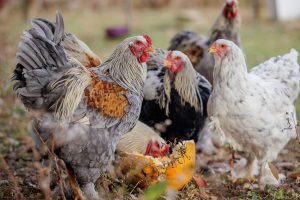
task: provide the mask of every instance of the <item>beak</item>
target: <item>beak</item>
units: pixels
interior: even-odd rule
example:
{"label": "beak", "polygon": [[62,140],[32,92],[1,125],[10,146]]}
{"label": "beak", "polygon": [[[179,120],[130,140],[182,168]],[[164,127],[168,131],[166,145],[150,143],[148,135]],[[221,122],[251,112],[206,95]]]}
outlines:
{"label": "beak", "polygon": [[172,66],[172,62],[168,60],[164,60],[164,63],[163,64],[165,68],[170,69]]}
{"label": "beak", "polygon": [[211,53],[215,53],[219,50],[215,47],[213,46],[211,47],[210,47],[208,52]]}
{"label": "beak", "polygon": [[148,47],[147,47],[146,51],[149,52],[154,53],[155,52],[155,48],[154,48],[150,46]]}

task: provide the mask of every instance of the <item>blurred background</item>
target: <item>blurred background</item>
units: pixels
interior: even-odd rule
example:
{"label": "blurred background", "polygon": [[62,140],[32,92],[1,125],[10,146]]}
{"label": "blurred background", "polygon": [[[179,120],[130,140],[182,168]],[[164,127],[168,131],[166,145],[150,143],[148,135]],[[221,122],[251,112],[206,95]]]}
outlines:
{"label": "blurred background", "polygon": [[[26,124],[25,120],[15,120],[25,117],[25,111],[12,92],[10,79],[15,61],[16,49],[23,30],[30,27],[30,18],[39,17],[55,20],[55,10],[61,10],[64,18],[66,31],[74,33],[104,60],[121,40],[130,35],[148,34],[153,38],[154,47],[167,48],[171,38],[178,30],[191,30],[203,35],[207,35],[211,26],[219,15],[225,0],[141,0],[92,0],[88,1],[80,0],[0,0],[0,132],[11,133],[27,132],[25,127],[19,124]],[[239,0],[242,21],[241,36],[243,49],[247,59],[248,66],[255,66],[269,57],[287,52],[293,47],[300,52],[300,2],[292,0]],[[106,31],[116,27],[129,32],[122,37],[114,38],[108,37]],[[298,108],[297,116],[300,116],[300,105]]]}
{"label": "blurred background", "polygon": [[[211,26],[220,14],[225,0],[92,0],[88,1],[84,0],[0,0],[0,155],[3,154],[5,159],[12,158],[9,162],[10,168],[22,168],[23,162],[31,160],[31,156],[27,153],[25,147],[20,148],[16,155],[12,149],[28,143],[27,124],[29,118],[24,107],[17,99],[12,90],[10,79],[15,63],[15,53],[23,30],[30,28],[30,19],[36,17],[46,18],[54,21],[56,9],[61,11],[65,22],[65,31],[73,33],[86,43],[102,60],[106,59],[116,45],[127,36],[146,34],[152,36],[154,47],[167,49],[169,45],[170,40],[179,30],[191,30],[203,35],[207,35]],[[239,4],[242,21],[241,36],[242,44],[249,68],[256,65],[273,56],[288,52],[292,47],[300,52],[300,1],[290,0],[240,0]],[[300,118],[300,101],[297,100],[297,114]],[[107,34],[111,29],[120,31],[114,32]],[[19,165],[16,165],[11,160],[17,160]],[[29,173],[24,170],[18,173]],[[2,166],[3,162],[0,162],[0,170]],[[119,34],[124,36],[115,37]]]}

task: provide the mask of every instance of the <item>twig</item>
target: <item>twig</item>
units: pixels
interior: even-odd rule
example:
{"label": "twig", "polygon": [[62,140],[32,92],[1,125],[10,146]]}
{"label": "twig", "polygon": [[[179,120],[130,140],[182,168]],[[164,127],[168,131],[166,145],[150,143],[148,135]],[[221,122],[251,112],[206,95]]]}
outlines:
{"label": "twig", "polygon": [[72,189],[75,197],[74,199],[77,200],[85,200],[85,199],[82,194],[80,189],[79,188],[73,172],[71,169],[70,169],[65,165],[64,164],[64,169],[67,171],[68,177],[69,182]]}
{"label": "twig", "polygon": [[66,166],[65,164],[61,164],[60,162],[57,163],[57,161],[62,161],[63,162],[62,160],[58,158],[54,152],[55,146],[55,138],[53,133],[52,137],[53,135],[52,139],[51,148],[50,150],[48,146],[42,138],[40,134],[36,128],[34,126],[35,133],[39,138],[40,140],[47,149],[48,154],[51,159],[54,160],[55,164],[55,169],[59,177],[59,186],[61,191],[61,195],[64,200],[66,199],[66,198],[63,191],[64,185],[63,178],[62,180],[61,174],[59,170],[59,167],[67,172],[69,182],[72,190],[74,194],[74,199],[77,200],[85,200],[75,178],[73,171]]}
{"label": "twig", "polygon": [[2,166],[1,169],[2,167],[4,172],[5,170],[8,175],[9,179],[13,184],[14,189],[16,193],[16,198],[17,200],[21,200],[25,198],[24,197],[21,191],[15,178],[11,172],[10,173],[9,167],[7,163],[1,153],[0,154],[0,160],[2,164],[2,165],[0,165],[1,166]]}
{"label": "twig", "polygon": [[55,137],[53,134],[52,137],[51,150],[53,157],[50,158],[53,160],[54,160],[55,166],[55,170],[57,174],[59,179],[58,182],[59,187],[61,196],[63,200],[67,200],[66,199],[64,192],[64,182],[61,176],[60,169],[58,166],[57,161],[57,155],[56,157],[54,153],[53,154],[54,150],[55,142]]}
{"label": "twig", "polygon": [[129,195],[133,194],[132,193],[135,189],[140,183],[142,180],[138,181],[137,183],[130,192]]}
{"label": "twig", "polygon": [[38,184],[44,196],[44,199],[46,200],[50,200],[52,199],[50,193],[50,174],[51,168],[47,167],[43,167],[39,162],[35,162],[34,165],[38,172],[37,181],[38,179]]}

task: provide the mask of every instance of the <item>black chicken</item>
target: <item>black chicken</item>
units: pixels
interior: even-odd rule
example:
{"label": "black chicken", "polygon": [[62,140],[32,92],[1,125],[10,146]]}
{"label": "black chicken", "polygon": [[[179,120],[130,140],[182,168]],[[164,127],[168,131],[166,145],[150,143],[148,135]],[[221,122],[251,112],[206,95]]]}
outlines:
{"label": "black chicken", "polygon": [[148,68],[148,72],[144,88],[144,98],[141,111],[140,120],[150,126],[155,128],[156,125],[169,121],[170,123],[166,125],[165,130],[161,131],[161,137],[170,142],[180,141],[193,139],[194,141],[198,141],[198,135],[204,125],[207,114],[206,106],[211,90],[211,85],[205,78],[195,71],[188,57],[184,54],[182,52],[176,51],[167,52],[159,49],[157,49],[154,55],[153,53],[147,63]]}

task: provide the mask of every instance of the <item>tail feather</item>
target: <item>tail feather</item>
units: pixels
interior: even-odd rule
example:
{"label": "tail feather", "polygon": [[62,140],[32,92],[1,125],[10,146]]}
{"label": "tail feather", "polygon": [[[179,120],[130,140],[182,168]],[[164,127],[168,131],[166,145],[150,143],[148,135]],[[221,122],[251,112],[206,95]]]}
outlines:
{"label": "tail feather", "polygon": [[40,35],[41,35],[45,38],[50,38],[48,39],[52,40],[54,39],[53,30],[51,30],[49,26],[42,21],[37,19],[34,20],[33,19],[31,23],[33,28],[38,31]]}
{"label": "tail feather", "polygon": [[58,12],[56,18],[56,28],[54,32],[54,25],[49,22],[37,19],[32,21],[32,28],[24,32],[23,36],[19,44],[16,56],[17,63],[12,80],[16,81],[13,88],[26,106],[31,108],[40,109],[44,108],[48,109],[50,105],[57,101],[57,100],[61,94],[52,94],[49,89],[48,85],[54,82],[64,75],[65,72],[73,66],[68,62],[66,54],[63,47],[62,40],[64,36],[64,25],[62,17]]}
{"label": "tail feather", "polygon": [[298,52],[298,51],[293,48],[292,48],[289,53],[285,54],[283,57],[283,58],[293,61],[297,63],[299,53]]}
{"label": "tail feather", "polygon": [[56,44],[60,43],[64,35],[64,22],[62,17],[60,13],[61,12],[56,12],[56,22],[57,26],[54,33],[54,38],[53,40],[55,44]]}

